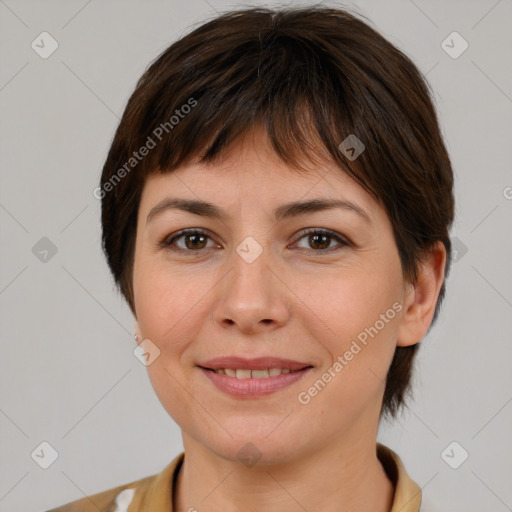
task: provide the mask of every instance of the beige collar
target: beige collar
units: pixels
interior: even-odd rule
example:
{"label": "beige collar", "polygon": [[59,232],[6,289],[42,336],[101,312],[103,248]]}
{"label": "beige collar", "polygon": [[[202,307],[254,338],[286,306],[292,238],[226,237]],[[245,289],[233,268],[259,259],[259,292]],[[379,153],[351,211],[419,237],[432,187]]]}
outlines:
{"label": "beige collar", "polygon": [[[144,479],[143,483],[135,488],[135,492],[129,504],[128,509],[122,507],[129,512],[140,510],[150,510],[156,512],[162,511],[172,512],[172,495],[176,477],[184,459],[184,451],[169,463],[162,472],[150,478]],[[377,455],[388,475],[395,486],[395,494],[392,508],[390,512],[419,512],[421,503],[421,489],[408,475],[400,458],[395,452],[381,443],[377,443]],[[122,508],[117,508],[121,512]]]}

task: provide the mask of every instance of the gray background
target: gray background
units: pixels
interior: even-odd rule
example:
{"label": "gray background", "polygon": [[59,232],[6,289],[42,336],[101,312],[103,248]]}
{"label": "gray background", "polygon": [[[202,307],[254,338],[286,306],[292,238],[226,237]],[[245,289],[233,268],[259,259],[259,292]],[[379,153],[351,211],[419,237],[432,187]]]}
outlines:
{"label": "gray background", "polygon": [[[145,368],[134,356],[133,319],[129,310],[116,293],[100,248],[100,203],[93,195],[109,145],[127,100],[144,68],[170,43],[217,12],[247,4],[220,0],[156,1],[46,1],[0,0],[0,133],[1,169],[0,208],[1,243],[0,295],[2,356],[0,360],[0,510],[4,512],[41,511],[161,471],[182,448],[180,431],[161,406],[150,385]],[[382,423],[378,439],[399,453],[411,477],[422,487],[425,501],[438,505],[431,510],[453,511],[512,510],[512,336],[512,215],[511,145],[512,73],[510,65],[512,0],[434,1],[421,0],[365,1],[341,4],[368,16],[379,30],[417,63],[432,85],[456,178],[457,217],[452,231],[458,256],[448,280],[448,295],[439,321],[422,344],[415,371],[415,400],[408,412],[392,425]],[[43,440],[49,442],[60,455],[48,469],[42,469],[30,456]],[[50,58],[42,59],[30,45],[45,30],[60,44]],[[455,470],[440,455],[453,440],[469,453],[469,458]],[[447,54],[440,43],[456,30],[470,45],[457,59]],[[45,236],[56,246],[57,254],[35,254]],[[462,456],[460,447],[449,453],[453,461]],[[460,49],[460,40],[449,44]]]}

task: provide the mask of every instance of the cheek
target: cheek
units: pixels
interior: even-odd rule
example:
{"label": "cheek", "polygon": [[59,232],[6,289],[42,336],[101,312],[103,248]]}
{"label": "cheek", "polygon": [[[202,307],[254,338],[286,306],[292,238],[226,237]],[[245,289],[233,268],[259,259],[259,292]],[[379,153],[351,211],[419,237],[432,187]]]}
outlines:
{"label": "cheek", "polygon": [[[341,271],[333,275],[328,276],[304,279],[301,287],[296,292],[297,296],[301,298],[304,304],[303,314],[308,316],[310,321],[309,325],[315,326],[331,335],[320,339],[330,339],[332,343],[332,348],[343,348],[343,344],[356,337],[377,322],[381,328],[380,316],[392,309],[388,316],[392,319],[396,317],[396,310],[392,306],[400,297],[399,278],[393,268],[386,272],[375,272],[367,269]],[[394,327],[395,322],[387,321],[385,330],[390,331],[389,327]]]}
{"label": "cheek", "polygon": [[323,410],[328,403],[340,405],[339,413],[354,417],[361,413],[370,401],[379,401],[385,385],[385,377],[392,359],[396,345],[396,335],[401,305],[399,301],[400,268],[388,261],[387,273],[382,266],[372,271],[369,267],[340,271],[330,278],[307,280],[301,291],[307,299],[302,314],[308,317],[304,323],[310,331],[311,337],[322,344],[327,353],[322,370],[316,378],[328,382],[325,387],[316,380],[307,384],[313,388],[304,387],[306,394],[312,396],[320,390],[322,396],[316,403],[319,410]]}
{"label": "cheek", "polygon": [[163,354],[172,357],[183,353],[190,341],[199,333],[204,315],[205,296],[214,285],[216,281],[213,277],[203,273],[199,277],[197,272],[177,271],[171,271],[159,262],[149,260],[141,260],[139,264],[135,264],[134,279],[134,290],[137,319],[143,337],[150,339],[158,345]]}
{"label": "cheek", "polygon": [[[185,361],[190,342],[196,335],[201,323],[197,317],[200,310],[198,302],[204,293],[197,286],[197,276],[194,285],[187,284],[183,274],[175,275],[153,263],[141,261],[134,271],[134,290],[137,318],[142,337],[150,340],[158,346],[160,353],[153,363],[146,367],[151,384],[160,402],[169,415],[182,426],[199,414],[190,398],[190,391],[187,381],[189,369]],[[205,418],[199,418],[196,422],[201,423]]]}
{"label": "cheek", "polygon": [[396,333],[401,305],[398,301],[397,283],[389,279],[379,280],[369,272],[364,276],[359,274],[336,279],[316,280],[315,285],[308,287],[309,293],[303,313],[309,317],[304,320],[312,338],[320,342],[328,355],[317,375],[303,386],[300,404],[307,402],[318,418],[332,417],[332,422],[349,422],[362,415],[371,403],[377,408],[384,390],[386,375],[393,356],[396,344]]}

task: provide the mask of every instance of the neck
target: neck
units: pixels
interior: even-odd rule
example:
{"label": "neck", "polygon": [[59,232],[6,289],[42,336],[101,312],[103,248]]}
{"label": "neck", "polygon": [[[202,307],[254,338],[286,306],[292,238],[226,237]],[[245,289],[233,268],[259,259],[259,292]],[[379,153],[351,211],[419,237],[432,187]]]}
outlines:
{"label": "neck", "polygon": [[327,442],[324,450],[316,450],[290,462],[270,465],[246,467],[242,464],[222,458],[190,438],[184,435],[185,457],[174,488],[174,512],[185,512],[206,509],[212,512],[236,512],[242,510],[246,512],[255,512],[263,509],[267,512],[296,512],[300,508],[310,511],[337,512],[341,510],[354,510],[378,512],[391,512],[395,488],[377,457],[376,450],[376,441],[362,443],[361,437],[354,443]]}

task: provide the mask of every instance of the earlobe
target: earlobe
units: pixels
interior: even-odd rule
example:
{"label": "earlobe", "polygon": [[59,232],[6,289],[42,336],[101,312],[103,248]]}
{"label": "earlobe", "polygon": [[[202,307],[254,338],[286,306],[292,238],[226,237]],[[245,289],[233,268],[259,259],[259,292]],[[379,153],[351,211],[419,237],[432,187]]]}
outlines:
{"label": "earlobe", "polygon": [[441,288],[443,284],[446,259],[446,248],[442,242],[437,242],[430,250],[423,261],[419,264],[417,280],[407,288],[404,299],[404,311],[398,331],[397,346],[409,346],[420,342],[426,335],[432,322]]}
{"label": "earlobe", "polygon": [[140,332],[140,328],[138,323],[139,322],[135,321],[134,328],[134,338],[138,345],[142,341],[142,337]]}

